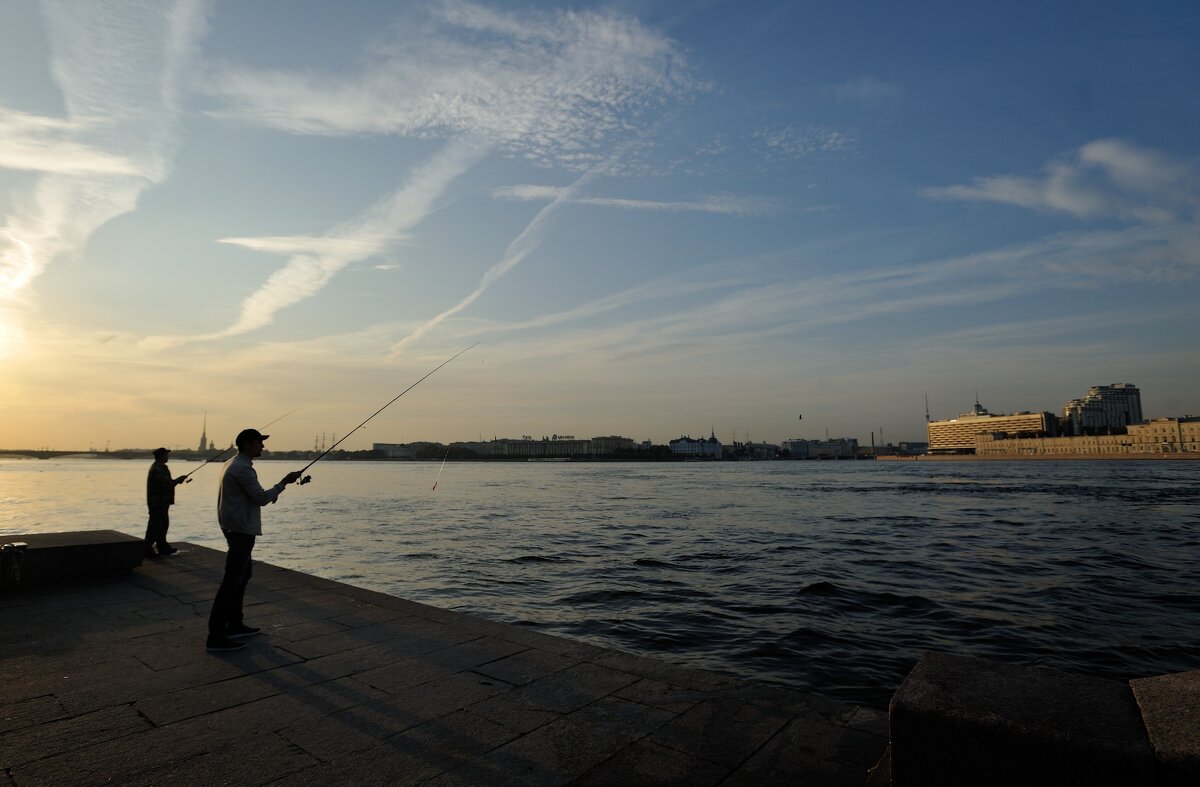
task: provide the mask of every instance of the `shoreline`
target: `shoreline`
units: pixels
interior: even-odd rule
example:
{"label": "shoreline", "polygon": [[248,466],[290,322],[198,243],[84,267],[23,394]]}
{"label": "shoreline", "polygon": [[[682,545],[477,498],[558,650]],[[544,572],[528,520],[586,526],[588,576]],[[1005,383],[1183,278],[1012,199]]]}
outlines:
{"label": "shoreline", "polygon": [[1153,454],[1145,453],[1136,454],[1068,454],[1052,455],[1048,454],[960,455],[918,455],[910,456],[882,455],[875,457],[876,461],[1022,461],[1030,460],[1037,461],[1179,461],[1200,460],[1200,453]]}

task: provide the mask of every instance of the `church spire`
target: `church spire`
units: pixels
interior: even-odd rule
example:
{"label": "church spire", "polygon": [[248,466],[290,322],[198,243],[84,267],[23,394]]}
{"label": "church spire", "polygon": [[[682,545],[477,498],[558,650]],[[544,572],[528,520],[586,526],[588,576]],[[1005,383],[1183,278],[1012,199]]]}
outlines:
{"label": "church spire", "polygon": [[200,438],[198,450],[202,452],[208,450],[208,441],[206,433],[206,429],[207,413],[205,412],[201,438]]}

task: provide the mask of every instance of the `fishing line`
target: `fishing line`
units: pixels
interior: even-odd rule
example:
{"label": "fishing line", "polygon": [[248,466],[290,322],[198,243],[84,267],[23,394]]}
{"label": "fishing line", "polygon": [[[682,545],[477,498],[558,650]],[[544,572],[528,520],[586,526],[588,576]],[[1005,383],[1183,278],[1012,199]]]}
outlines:
{"label": "fishing line", "polygon": [[[230,446],[215,454],[207,459],[200,465],[184,476],[184,483],[191,483],[190,476],[203,467],[210,463],[218,460],[232,450],[236,450],[236,446]],[[296,408],[266,424],[260,430],[265,429],[269,427],[276,422],[277,422],[303,408]]]}
{"label": "fishing line", "polygon": [[[444,361],[415,382],[410,385],[372,414],[357,426],[324,451],[298,472],[302,474],[315,463],[324,457],[346,439],[360,429],[367,423],[400,398],[406,393],[446,365],[458,357],[479,344],[481,342],[475,342]],[[302,485],[311,481],[311,476],[303,476],[298,483]]]}
{"label": "fishing line", "polygon": [[441,474],[444,467],[450,451],[450,447],[451,446],[447,445],[447,449],[437,475],[435,478],[435,483],[433,484],[432,491],[436,491],[437,485]]}

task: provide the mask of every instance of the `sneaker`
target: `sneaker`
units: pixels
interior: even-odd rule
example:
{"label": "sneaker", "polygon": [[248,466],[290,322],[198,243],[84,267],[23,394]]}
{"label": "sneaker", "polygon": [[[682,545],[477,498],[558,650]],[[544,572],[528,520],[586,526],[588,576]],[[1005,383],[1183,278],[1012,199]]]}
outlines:
{"label": "sneaker", "polygon": [[247,644],[229,638],[224,636],[210,634],[207,639],[206,644],[206,650],[210,652],[227,652],[239,650],[245,648]]}
{"label": "sneaker", "polygon": [[159,553],[155,550],[153,546],[147,545],[144,551],[144,557],[149,558],[155,558],[159,557]]}
{"label": "sneaker", "polygon": [[227,637],[234,639],[238,639],[251,637],[260,633],[262,628],[245,626],[244,624],[230,624],[227,628]]}
{"label": "sneaker", "polygon": [[162,544],[158,546],[158,554],[161,556],[167,556],[172,555],[178,552],[179,550],[167,544]]}

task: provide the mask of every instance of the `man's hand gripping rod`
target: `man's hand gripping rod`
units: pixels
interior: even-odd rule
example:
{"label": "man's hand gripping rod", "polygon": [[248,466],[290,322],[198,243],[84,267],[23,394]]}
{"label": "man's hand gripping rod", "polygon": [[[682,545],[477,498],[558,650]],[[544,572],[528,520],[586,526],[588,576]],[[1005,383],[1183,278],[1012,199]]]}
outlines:
{"label": "man's hand gripping rod", "polygon": [[311,481],[311,476],[303,475],[310,467],[333,450],[342,442],[354,433],[413,388],[458,357],[479,344],[481,342],[476,342],[447,359],[415,382],[410,385],[372,414],[357,426],[334,443],[299,471],[302,475],[299,481],[301,485],[306,484]]}

